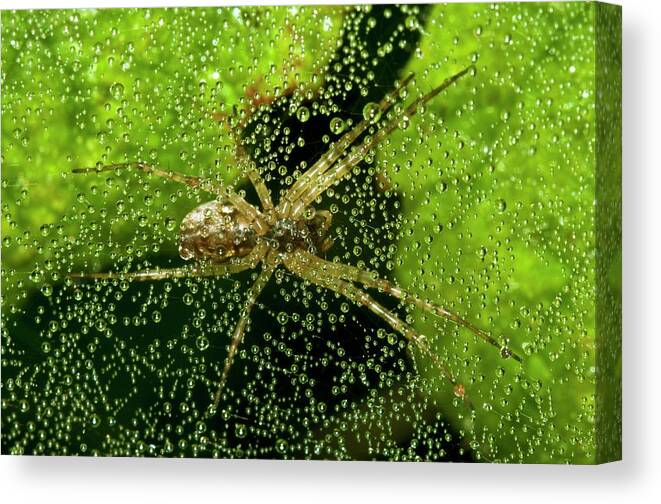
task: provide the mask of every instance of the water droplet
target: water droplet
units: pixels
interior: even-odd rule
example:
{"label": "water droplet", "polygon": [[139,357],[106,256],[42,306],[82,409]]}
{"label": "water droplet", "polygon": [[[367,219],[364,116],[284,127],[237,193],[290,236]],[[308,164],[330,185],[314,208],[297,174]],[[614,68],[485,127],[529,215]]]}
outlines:
{"label": "water droplet", "polygon": [[112,97],[118,100],[121,99],[124,93],[124,85],[118,82],[114,82],[110,87],[110,93]]}
{"label": "water droplet", "polygon": [[235,433],[238,438],[245,438],[247,434],[248,430],[245,424],[241,423],[237,423],[235,426]]}
{"label": "water droplet", "polygon": [[33,283],[38,283],[42,280],[43,276],[43,272],[40,268],[36,268],[29,274],[29,278]]}
{"label": "water droplet", "polygon": [[202,351],[206,350],[209,346],[209,340],[206,336],[202,335],[199,335],[196,339],[196,345],[199,350]]}
{"label": "water droplet", "polygon": [[287,441],[281,438],[276,441],[276,443],[275,447],[277,452],[281,454],[285,454],[288,449],[289,446]]}
{"label": "water droplet", "polygon": [[417,17],[413,15],[411,15],[406,18],[405,24],[406,26],[409,30],[414,30],[418,29],[419,25],[419,23]]}
{"label": "water droplet", "polygon": [[171,231],[173,231],[176,227],[176,220],[172,218],[169,217],[165,219],[165,226],[166,230]]}
{"label": "water droplet", "polygon": [[363,111],[363,116],[365,120],[374,123],[380,119],[381,115],[381,110],[378,104],[374,102],[369,102],[364,106]]}
{"label": "water droplet", "polygon": [[307,122],[309,120],[310,116],[310,112],[308,108],[304,106],[300,106],[297,110],[296,112],[296,116],[299,121],[303,123]]}
{"label": "water droplet", "polygon": [[339,134],[343,132],[345,128],[345,124],[344,120],[339,117],[334,117],[330,122],[330,128],[331,132],[335,134]]}

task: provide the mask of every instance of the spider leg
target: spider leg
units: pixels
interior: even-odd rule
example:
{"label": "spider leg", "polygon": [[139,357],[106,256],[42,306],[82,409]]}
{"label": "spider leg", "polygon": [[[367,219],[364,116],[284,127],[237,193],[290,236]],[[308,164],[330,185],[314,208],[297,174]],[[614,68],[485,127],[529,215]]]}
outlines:
{"label": "spider leg", "polygon": [[237,350],[242,341],[249,322],[252,309],[259,295],[270,279],[276,267],[276,263],[265,263],[267,264],[249,290],[246,299],[239,321],[235,327],[231,341],[229,350],[219,382],[218,388],[215,394],[213,403],[215,412],[219,404],[223,388],[228,376]]}
{"label": "spider leg", "polygon": [[292,198],[292,209],[290,214],[291,218],[297,218],[310,203],[334,184],[339,181],[355,166],[366,157],[369,151],[386,138],[396,127],[401,117],[406,116],[410,118],[416,114],[420,107],[465,75],[472,67],[467,68],[448,78],[440,85],[431,91],[415,100],[401,113],[391,119],[370,138],[360,145],[346,157],[335,164],[331,169],[318,174],[315,180],[310,182],[304,190],[296,192]]}
{"label": "spider leg", "polygon": [[179,268],[144,270],[132,272],[111,272],[89,273],[69,273],[70,278],[83,280],[87,279],[92,280],[116,280],[151,281],[190,277],[222,276],[239,272],[254,267],[252,264],[244,263],[235,263],[237,264],[219,265],[215,265],[207,267]]}
{"label": "spider leg", "polygon": [[68,276],[73,279],[88,280],[130,280],[141,281],[162,280],[174,278],[181,278],[189,276],[196,276],[194,269],[184,268],[173,268],[171,269],[162,269],[146,270],[131,272],[115,272],[81,273],[70,273]]}
{"label": "spider leg", "polygon": [[327,237],[322,241],[317,253],[324,254],[333,246],[334,240],[331,238],[326,236],[327,233],[330,228],[332,220],[332,215],[330,211],[326,210],[319,210],[315,212],[322,220],[319,230],[320,235]]}
{"label": "spider leg", "polygon": [[229,134],[234,143],[234,156],[238,164],[246,166],[249,179],[256,191],[262,206],[262,210],[269,213],[274,207],[270,193],[254,162],[250,158],[243,145],[240,132],[241,126],[236,109],[234,109],[233,114],[235,121],[240,124],[237,130],[230,128]]}
{"label": "spider leg", "polygon": [[239,135],[233,134],[232,137],[235,141],[235,156],[240,164],[245,164],[248,177],[254,188],[259,198],[263,210],[268,212],[274,208],[270,193],[254,162],[250,159],[243,146]]}
{"label": "spider leg", "polygon": [[255,268],[260,260],[265,256],[265,252],[267,248],[267,244],[261,244],[256,246],[250,254],[240,260],[231,263],[223,264],[196,265],[191,268],[181,267],[177,268],[145,270],[132,272],[121,272],[79,273],[73,272],[68,275],[71,279],[90,280],[122,280],[145,281],[161,280],[177,278],[196,277],[223,276],[240,272],[249,269]]}
{"label": "spider leg", "polygon": [[259,234],[263,234],[267,228],[264,216],[260,211],[237,194],[225,187],[214,185],[211,181],[195,176],[191,176],[169,170],[165,170],[143,162],[128,162],[107,165],[99,167],[76,168],[71,171],[74,173],[96,173],[106,171],[113,171],[122,169],[133,168],[148,174],[153,174],[180,183],[187,185],[192,188],[199,188],[208,192],[215,194],[228,200],[244,213],[254,219],[256,224],[256,230]]}
{"label": "spider leg", "polygon": [[[312,186],[316,185],[317,179],[327,171],[346,150],[373,122],[369,120],[365,119],[348,132],[346,133],[311,167],[291,186],[284,197],[282,202],[278,206],[278,210],[281,216],[286,217],[289,213],[292,206],[298,199],[303,194]],[[387,111],[397,100],[402,89],[406,87],[413,78],[412,73],[400,82],[398,86],[381,100],[378,105],[381,114]]]}
{"label": "spider leg", "polygon": [[311,271],[321,271],[335,278],[361,283],[367,287],[377,289],[403,302],[450,321],[469,330],[475,335],[498,349],[503,357],[510,357],[517,361],[522,363],[522,358],[507,346],[502,344],[486,332],[465,319],[441,306],[428,300],[414,295],[387,280],[382,279],[367,271],[350,265],[334,263],[320,258],[303,250],[295,251],[301,262],[305,262]]}
{"label": "spider leg", "polygon": [[262,209],[269,214],[274,208],[270,193],[264,181],[256,167],[253,166],[249,169],[248,174],[250,180],[256,191],[261,203]]}
{"label": "spider leg", "polygon": [[426,337],[420,334],[408,324],[380,304],[365,292],[352,284],[321,270],[315,270],[292,254],[284,259],[284,264],[291,272],[312,283],[333,291],[360,305],[366,307],[387,323],[397,332],[401,334],[409,341],[414,343],[424,354],[430,358],[443,375],[453,386],[456,395],[460,396],[470,405],[465,393],[464,385],[457,382],[448,366],[429,348]]}
{"label": "spider leg", "polygon": [[253,225],[255,230],[259,236],[263,236],[269,230],[268,219],[260,210],[248,202],[238,194],[228,189],[223,189],[220,196],[231,203],[244,214],[250,217],[253,221]]}
{"label": "spider leg", "polygon": [[172,170],[165,170],[143,162],[137,161],[135,162],[117,163],[98,167],[76,168],[72,170],[72,173],[96,173],[106,171],[114,171],[124,169],[136,169],[147,174],[153,174],[160,177],[166,178],[173,181],[187,185],[193,188],[201,188],[213,193],[211,182],[200,177],[186,175]]}

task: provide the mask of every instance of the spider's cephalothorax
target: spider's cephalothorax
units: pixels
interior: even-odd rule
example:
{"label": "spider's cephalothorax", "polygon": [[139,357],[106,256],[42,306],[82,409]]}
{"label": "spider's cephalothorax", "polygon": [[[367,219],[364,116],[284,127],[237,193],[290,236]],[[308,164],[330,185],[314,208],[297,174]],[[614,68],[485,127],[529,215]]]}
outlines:
{"label": "spider's cephalothorax", "polygon": [[281,254],[290,253],[297,248],[303,249],[315,255],[325,253],[333,242],[326,236],[331,223],[331,214],[327,211],[315,211],[310,207],[308,211],[308,217],[296,220],[289,218],[278,218],[270,228],[266,236],[269,245]]}
{"label": "spider's cephalothorax", "polygon": [[[194,261],[192,267],[147,270],[127,273],[123,272],[70,274],[73,278],[155,280],[196,276],[222,276],[262,266],[262,271],[249,289],[239,320],[234,329],[229,349],[213,404],[217,407],[235,355],[244,335],[256,300],[277,268],[282,267],[306,281],[332,291],[370,310],[396,331],[413,343],[435,363],[445,378],[453,384],[455,394],[467,400],[464,385],[456,380],[452,372],[432,350],[426,338],[368,294],[367,289],[375,289],[400,301],[450,321],[469,330],[478,337],[499,349],[502,357],[521,361],[520,357],[483,330],[440,305],[409,293],[398,286],[359,267],[325,260],[321,257],[333,242],[327,237],[332,217],[328,211],[315,211],[311,205],[330,188],[342,180],[382,141],[396,128],[402,117],[413,117],[429,101],[468,72],[470,67],[447,79],[440,85],[390,115],[391,106],[404,95],[403,91],[412,79],[412,74],[402,80],[397,87],[377,104],[381,113],[376,116],[386,118],[379,124],[370,117],[360,122],[329,147],[327,151],[285,191],[276,207],[270,193],[255,164],[244,158],[247,174],[260,200],[261,208],[251,204],[233,190],[215,185],[201,178],[162,169],[143,162],[124,163],[92,168],[75,169],[76,174],[132,168],[214,193],[217,199],[198,206],[185,217],[180,227],[179,250],[181,258]],[[242,149],[238,145],[237,154],[242,158]]]}

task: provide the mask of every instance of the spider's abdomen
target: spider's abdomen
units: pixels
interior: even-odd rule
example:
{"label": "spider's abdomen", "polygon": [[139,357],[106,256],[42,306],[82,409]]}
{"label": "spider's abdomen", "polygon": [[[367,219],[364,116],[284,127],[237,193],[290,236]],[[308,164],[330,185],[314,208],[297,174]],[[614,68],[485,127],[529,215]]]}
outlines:
{"label": "spider's abdomen", "polygon": [[243,257],[249,254],[256,244],[256,234],[251,220],[229,202],[220,200],[215,200],[200,205],[186,215],[180,226],[179,239],[179,253],[182,259],[187,260],[194,259],[222,263],[233,257]]}

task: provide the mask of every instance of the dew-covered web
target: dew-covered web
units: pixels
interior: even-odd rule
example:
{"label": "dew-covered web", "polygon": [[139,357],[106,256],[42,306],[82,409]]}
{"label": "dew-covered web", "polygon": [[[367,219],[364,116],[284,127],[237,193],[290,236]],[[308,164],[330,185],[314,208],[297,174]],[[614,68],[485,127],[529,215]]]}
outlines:
{"label": "dew-covered web", "polygon": [[[447,6],[300,7],[2,12],[2,453],[400,460],[582,462],[594,457],[594,372],[593,211],[593,54],[587,28],[592,22],[589,6],[460,4]],[[356,144],[367,141],[392,116],[380,117],[376,104],[412,71],[415,76],[393,107],[399,126],[338,184],[326,191],[313,205],[333,215],[327,259],[368,269],[466,318],[523,357],[521,364],[452,322],[404,304],[375,289],[373,297],[427,337],[432,352],[457,381],[453,386],[436,363],[369,310],[280,268],[259,297],[216,411],[211,405],[246,292],[261,268],[225,277],[187,278],[153,281],[72,279],[69,274],[181,267],[177,246],[179,224],[188,211],[213,197],[199,190],[132,169],[73,175],[72,169],[139,160],[232,187],[254,205],[260,202],[237,158],[237,141],[258,168],[275,201],[346,132],[366,117],[374,123]],[[404,106],[471,64],[470,73],[410,116],[403,114]]]}

